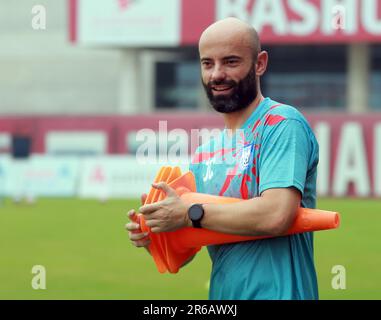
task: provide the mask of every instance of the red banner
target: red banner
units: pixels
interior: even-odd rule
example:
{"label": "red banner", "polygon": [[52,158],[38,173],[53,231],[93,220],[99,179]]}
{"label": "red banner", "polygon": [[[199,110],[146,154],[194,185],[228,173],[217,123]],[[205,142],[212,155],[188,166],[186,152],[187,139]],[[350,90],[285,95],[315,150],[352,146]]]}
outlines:
{"label": "red banner", "polygon": [[[199,26],[205,26],[213,22],[211,18],[207,24],[205,19],[215,13],[214,20],[222,19],[230,16],[234,16],[255,26],[260,35],[262,43],[274,44],[287,43],[330,43],[381,42],[381,0],[346,0],[342,1],[334,0],[232,0],[202,1],[202,8],[197,0],[194,5],[199,7],[197,11],[193,8],[189,9],[190,1],[183,0],[183,8],[182,17],[183,25],[182,44],[192,44],[197,43],[201,33]],[[192,25],[186,22],[192,20]]]}
{"label": "red banner", "polygon": [[[381,197],[381,114],[366,115],[326,114],[311,114],[306,116],[311,124],[319,142],[320,158],[318,173],[318,195],[323,196],[345,196],[350,195],[362,197]],[[152,116],[110,117],[63,117],[19,118],[15,117],[5,118],[0,118],[0,135],[9,134],[27,134],[33,138],[33,153],[45,153],[47,138],[50,132],[103,132],[107,139],[107,153],[112,154],[125,154],[129,151],[133,153],[133,149],[130,144],[134,142],[129,137],[135,137],[135,133],[142,129],[150,130],[154,133],[159,131],[160,123],[164,123],[166,131],[165,136],[159,137],[158,142],[171,139],[179,129],[188,137],[188,149],[193,153],[195,144],[191,139],[195,137],[192,131],[205,128],[223,128],[221,116],[210,114],[167,115],[157,114]]]}
{"label": "red banner", "polygon": [[[141,47],[196,45],[203,30],[214,21],[233,16],[245,21],[256,27],[264,44],[313,43],[334,43],[381,42],[381,0],[173,0],[162,2],[155,0],[123,1],[117,0],[100,3],[90,0],[68,0],[69,22],[69,37],[71,41],[86,44],[113,45]],[[122,31],[120,25],[124,26]]]}

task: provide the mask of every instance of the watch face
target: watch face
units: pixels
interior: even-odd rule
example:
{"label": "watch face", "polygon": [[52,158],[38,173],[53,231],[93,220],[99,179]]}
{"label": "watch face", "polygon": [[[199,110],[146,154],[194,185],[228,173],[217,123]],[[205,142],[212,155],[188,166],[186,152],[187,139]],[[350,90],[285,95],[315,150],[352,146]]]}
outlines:
{"label": "watch face", "polygon": [[196,204],[192,206],[191,206],[189,210],[189,216],[191,220],[200,220],[202,218],[203,214],[203,209],[201,205],[197,204]]}

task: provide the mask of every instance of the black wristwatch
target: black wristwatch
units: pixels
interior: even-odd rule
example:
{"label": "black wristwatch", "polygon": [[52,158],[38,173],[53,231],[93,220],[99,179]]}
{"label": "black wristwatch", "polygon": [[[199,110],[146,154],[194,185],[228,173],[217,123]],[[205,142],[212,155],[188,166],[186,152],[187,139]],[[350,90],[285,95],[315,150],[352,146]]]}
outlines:
{"label": "black wristwatch", "polygon": [[188,216],[191,221],[194,228],[201,228],[201,221],[204,215],[204,210],[202,204],[193,204],[188,210]]}

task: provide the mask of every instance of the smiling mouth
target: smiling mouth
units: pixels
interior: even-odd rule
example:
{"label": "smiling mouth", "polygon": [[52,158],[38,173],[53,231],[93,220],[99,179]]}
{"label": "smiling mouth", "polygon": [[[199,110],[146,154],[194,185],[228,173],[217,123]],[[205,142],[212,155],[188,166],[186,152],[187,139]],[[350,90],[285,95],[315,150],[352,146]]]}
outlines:
{"label": "smiling mouth", "polygon": [[212,90],[215,92],[221,93],[225,93],[229,91],[233,88],[233,86],[221,85],[214,85],[216,86],[212,86]]}

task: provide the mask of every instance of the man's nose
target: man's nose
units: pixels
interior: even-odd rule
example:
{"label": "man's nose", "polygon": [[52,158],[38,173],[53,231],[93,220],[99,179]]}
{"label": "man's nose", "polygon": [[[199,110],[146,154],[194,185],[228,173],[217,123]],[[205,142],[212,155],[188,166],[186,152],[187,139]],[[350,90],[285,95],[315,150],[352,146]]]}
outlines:
{"label": "man's nose", "polygon": [[225,79],[226,78],[226,74],[224,69],[223,66],[219,65],[216,64],[211,75],[211,80],[214,81],[221,81]]}

